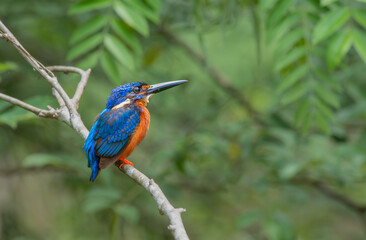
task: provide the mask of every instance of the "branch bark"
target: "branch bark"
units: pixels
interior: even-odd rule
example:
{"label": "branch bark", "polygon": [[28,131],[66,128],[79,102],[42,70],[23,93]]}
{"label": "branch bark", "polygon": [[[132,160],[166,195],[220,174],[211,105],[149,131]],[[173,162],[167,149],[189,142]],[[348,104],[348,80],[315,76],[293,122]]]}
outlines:
{"label": "branch bark", "polygon": [[336,191],[325,183],[321,181],[307,178],[302,178],[304,179],[296,180],[303,183],[304,183],[313,187],[326,196],[332,199],[337,202],[338,202],[352,210],[363,217],[365,217],[366,210],[366,206],[364,205],[359,204],[355,202],[351,199],[343,195]]}
{"label": "branch bark", "polygon": [[8,102],[13,105],[14,105],[18,106],[35,114],[40,117],[49,118],[54,118],[56,113],[56,112],[53,108],[49,107],[51,108],[48,110],[41,109],[22,101],[13,97],[9,96],[5,94],[0,93],[0,99]]}
{"label": "branch bark", "polygon": [[[85,140],[88,136],[89,132],[82,121],[80,116],[77,110],[79,101],[81,97],[88,80],[91,70],[89,69],[85,71],[76,67],[64,66],[52,66],[47,68],[30,54],[20,43],[5,25],[0,20],[0,37],[12,44],[29,64],[51,85],[53,94],[59,103],[59,108],[55,110],[56,109],[51,108],[47,110],[40,109],[33,106],[22,101],[4,94],[0,94],[0,99],[4,100],[10,103],[23,108],[34,113],[38,116],[52,118],[63,122],[73,129]],[[160,213],[164,214],[169,218],[170,224],[167,228],[171,230],[175,239],[181,240],[185,240],[189,239],[184,227],[181,217],[181,213],[186,211],[185,209],[179,208],[174,208],[170,203],[160,188],[155,182],[133,167],[129,165],[124,165],[120,170],[148,191],[152,195],[158,206]],[[53,71],[68,73],[76,73],[80,75],[81,79],[76,89],[74,96],[70,98],[59,83],[58,80]],[[7,174],[14,174],[14,171],[8,171]]]}

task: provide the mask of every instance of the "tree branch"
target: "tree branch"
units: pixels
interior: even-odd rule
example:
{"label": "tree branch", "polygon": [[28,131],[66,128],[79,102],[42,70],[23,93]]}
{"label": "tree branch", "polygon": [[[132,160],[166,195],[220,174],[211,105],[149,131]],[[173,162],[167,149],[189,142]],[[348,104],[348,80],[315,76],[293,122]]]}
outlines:
{"label": "tree branch", "polygon": [[[1,21],[0,22],[0,37],[6,40],[12,44],[29,64],[45,79],[46,79],[53,89],[53,94],[60,105],[60,109],[54,110],[58,113],[54,115],[49,115],[50,118],[56,119],[65,123],[72,128],[85,140],[88,136],[89,132],[82,121],[80,116],[77,110],[79,101],[81,97],[89,76],[91,70],[84,71],[78,68],[65,66],[52,66],[47,68],[32,56],[25,49]],[[157,184],[132,166],[126,165],[119,169],[140,185],[144,187],[153,197],[156,202],[161,213],[165,214],[169,218],[170,224],[168,227],[172,232],[175,239],[184,240],[189,239],[184,227],[180,214],[186,210],[179,208],[174,208],[170,203]],[[59,83],[57,78],[52,71],[59,71],[67,73],[72,72],[77,73],[81,75],[81,79],[77,87],[73,97],[71,100]],[[34,113],[37,115],[47,114],[43,110],[1,93],[0,98]]]}
{"label": "tree branch", "polygon": [[[170,220],[170,224],[168,227],[169,231],[170,229],[175,239],[183,240],[188,238],[187,234],[184,227],[181,217],[181,213],[185,212],[187,209],[179,208],[175,208],[171,205],[169,201],[163,193],[159,186],[155,183],[153,179],[149,179],[143,174],[135,168],[128,164],[125,164],[119,169],[148,191],[152,195],[158,206],[160,213],[166,215]],[[118,167],[123,163],[119,160],[114,164]]]}
{"label": "tree branch", "polygon": [[339,193],[330,187],[325,183],[321,181],[307,178],[300,178],[302,179],[294,180],[303,183],[304,183],[313,187],[326,196],[332,199],[337,202],[338,202],[352,210],[363,217],[365,217],[364,215],[366,212],[366,206],[364,205],[359,204],[355,202],[351,199]]}
{"label": "tree branch", "polygon": [[35,114],[40,117],[49,118],[55,118],[56,114],[57,114],[56,110],[50,107],[49,106],[49,110],[44,110],[36,107],[20,100],[10,96],[0,93],[0,99],[8,102],[13,105],[14,105],[18,106]]}
{"label": "tree branch", "polygon": [[231,83],[227,77],[222,74],[215,68],[211,66],[207,67],[207,63],[202,55],[197,52],[187,44],[181,40],[169,30],[161,26],[160,31],[169,41],[174,43],[186,51],[186,53],[199,63],[202,67],[206,68],[210,76],[214,81],[217,84],[236,100],[240,104],[244,107],[244,108],[255,121],[258,125],[263,125],[262,120],[258,116],[258,112],[254,109],[252,105],[244,95],[235,87]]}
{"label": "tree branch", "polygon": [[81,69],[76,67],[66,66],[50,66],[46,68],[50,69],[48,70],[61,72],[68,73],[76,73],[80,75],[81,76],[81,80],[80,80],[73,97],[72,100],[72,101],[76,106],[78,110],[78,105],[83,92],[85,88],[89,78],[90,72],[91,74],[91,69],[89,69],[85,71]]}

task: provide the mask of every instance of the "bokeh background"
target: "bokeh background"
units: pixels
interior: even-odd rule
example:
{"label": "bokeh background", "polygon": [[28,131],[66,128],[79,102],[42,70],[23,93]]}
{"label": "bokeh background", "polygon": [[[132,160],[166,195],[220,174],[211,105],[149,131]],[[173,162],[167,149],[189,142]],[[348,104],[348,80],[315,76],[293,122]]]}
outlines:
{"label": "bokeh background", "polygon": [[[0,0],[0,18],[30,53],[45,65],[69,65],[93,69],[80,104],[80,113],[86,126],[90,128],[97,114],[104,109],[106,100],[113,87],[136,80],[151,83],[188,78],[189,83],[154,96],[148,105],[151,115],[151,126],[146,138],[129,158],[136,167],[158,183],[174,206],[187,208],[182,220],[191,239],[299,240],[312,239],[337,240],[366,239],[366,123],[366,4],[365,0],[160,0],[84,0],[79,2],[68,0]],[[160,216],[155,203],[149,194],[114,167],[103,170],[93,184],[88,181],[90,173],[82,150],[83,140],[65,124],[49,119],[41,119],[28,112],[0,101],[0,239],[19,240],[48,239],[171,239],[167,217]],[[10,44],[0,40],[0,91],[40,107],[57,106],[48,84],[27,64]],[[59,74],[59,80],[68,93],[73,94],[79,76]]]}

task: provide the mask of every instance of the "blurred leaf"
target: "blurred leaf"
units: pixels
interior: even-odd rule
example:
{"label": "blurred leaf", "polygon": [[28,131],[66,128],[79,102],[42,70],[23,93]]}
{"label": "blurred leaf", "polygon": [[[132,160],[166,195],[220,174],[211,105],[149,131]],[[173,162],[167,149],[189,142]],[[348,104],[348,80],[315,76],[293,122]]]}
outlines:
{"label": "blurred leaf", "polygon": [[100,9],[110,6],[111,2],[111,0],[83,0],[72,6],[69,10],[69,14],[73,14],[85,12],[93,10]]}
{"label": "blurred leaf", "polygon": [[134,52],[138,55],[142,53],[141,44],[140,46],[139,40],[135,33],[135,32],[121,21],[115,19],[111,22],[111,26],[115,33],[120,37],[131,47]]}
{"label": "blurred leaf", "polygon": [[81,68],[81,69],[85,69],[92,68],[96,65],[100,57],[100,51],[96,50],[96,51],[89,53],[80,61],[78,62],[77,66]]}
{"label": "blurred leaf", "polygon": [[274,71],[279,71],[291,64],[300,58],[305,55],[306,51],[305,47],[298,47],[296,48],[277,61],[274,68],[276,70]]}
{"label": "blurred leaf", "polygon": [[34,114],[24,109],[18,107],[14,107],[4,113],[0,114],[0,123],[6,124],[12,128],[16,128],[19,121],[31,119],[36,117]]}
{"label": "blurred leaf", "polygon": [[342,92],[343,89],[340,83],[330,76],[328,76],[330,75],[323,70],[325,69],[317,68],[312,68],[313,72],[318,79],[322,81],[328,85],[328,87],[338,92]]}
{"label": "blurred leaf", "polygon": [[83,206],[83,210],[86,212],[97,212],[103,210],[109,209],[110,208],[112,203],[110,201],[99,198],[96,199],[92,200],[90,200],[86,201]]}
{"label": "blurred leaf", "polygon": [[[18,122],[35,118],[37,117],[35,114],[24,109],[16,106],[13,106],[8,110],[0,114],[0,123],[3,123],[8,125],[13,128],[17,127]],[[30,98],[24,101],[26,102],[37,107],[45,109],[47,105],[52,105],[55,101],[52,97],[48,96],[36,96]],[[5,106],[9,106],[11,105],[5,104]]]}
{"label": "blurred leaf", "polygon": [[67,165],[64,160],[60,157],[54,154],[40,153],[38,154],[31,154],[26,157],[22,163],[23,166],[26,167],[36,167],[55,166],[65,166]]}
{"label": "blurred leaf", "polygon": [[144,0],[157,12],[159,12],[161,8],[161,0]]}
{"label": "blurred leaf", "polygon": [[89,198],[102,198],[109,199],[115,201],[121,199],[122,195],[121,191],[115,188],[105,188],[95,187],[97,188],[92,188],[87,194],[86,196]]}
{"label": "blurred leaf", "polygon": [[84,211],[89,212],[95,212],[107,209],[112,209],[115,204],[122,198],[122,195],[120,191],[116,189],[112,188],[93,188],[87,193],[86,198],[84,205]]}
{"label": "blurred leaf", "polygon": [[250,226],[261,221],[262,217],[262,215],[260,211],[256,210],[250,210],[252,211],[248,211],[240,215],[237,220],[237,224],[238,228],[245,228]]}
{"label": "blurred leaf", "polygon": [[6,109],[13,106],[13,105],[8,102],[1,100],[0,101],[0,112],[1,112]]}
{"label": "blurred leaf", "polygon": [[353,16],[356,21],[362,26],[365,28],[366,28],[366,10],[353,10]]}
{"label": "blurred leaf", "polygon": [[133,9],[141,13],[154,23],[158,23],[159,21],[159,16],[157,11],[148,7],[144,1],[126,0],[125,2],[129,4]]}
{"label": "blurred leaf", "polygon": [[301,123],[310,110],[310,99],[308,98],[302,101],[300,105],[297,109],[295,115],[295,125],[300,125],[300,121]]}
{"label": "blurred leaf", "polygon": [[12,62],[3,62],[5,63],[0,63],[0,73],[7,71],[10,71],[18,69],[18,65],[16,63]]}
{"label": "blurred leaf", "polygon": [[294,85],[298,80],[305,76],[308,70],[307,66],[305,65],[301,65],[286,75],[280,83],[277,90],[279,93],[283,92]]}
{"label": "blurred leaf", "polygon": [[322,131],[326,134],[330,134],[330,127],[328,122],[323,115],[317,114],[316,116],[316,120],[317,124]]}
{"label": "blurred leaf", "polygon": [[354,45],[357,51],[365,63],[366,63],[366,33],[357,29],[354,29],[353,32],[353,37]]}
{"label": "blurred leaf", "polygon": [[296,140],[295,137],[294,133],[286,129],[280,128],[271,128],[269,131],[270,135],[276,139],[277,139],[284,145],[288,147],[293,146]]}
{"label": "blurred leaf", "polygon": [[301,126],[301,130],[302,134],[306,134],[309,131],[311,124],[313,120],[313,116],[312,112],[309,112],[309,114],[305,115],[303,122]]}
{"label": "blurred leaf", "polygon": [[296,239],[293,227],[291,223],[285,215],[281,213],[278,213],[271,220],[266,222],[264,225],[263,230],[265,234],[268,238],[270,240],[292,240]]}
{"label": "blurred leaf", "polygon": [[295,29],[294,29],[286,33],[286,35],[276,44],[275,49],[275,54],[283,54],[290,50],[291,49],[293,49],[295,44],[299,42],[303,37],[304,33],[303,34],[303,29],[299,28]]}
{"label": "blurred leaf", "polygon": [[270,9],[273,8],[274,5],[276,4],[277,0],[259,0],[259,7],[264,10]]}
{"label": "blurred leaf", "polygon": [[146,50],[145,49],[145,53],[143,61],[144,66],[148,66],[154,63],[158,57],[163,52],[164,48],[164,46],[160,45],[156,45],[152,46]]}
{"label": "blurred leaf", "polygon": [[267,28],[272,28],[270,27],[275,26],[282,17],[287,16],[283,13],[285,13],[295,1],[293,0],[280,0],[275,6],[273,10],[270,13],[268,17],[266,22]]}
{"label": "blurred leaf", "polygon": [[82,25],[78,27],[71,37],[70,43],[71,42],[73,44],[93,33],[102,28],[107,22],[107,17],[104,15],[99,15],[92,18]]}
{"label": "blurred leaf", "polygon": [[288,104],[297,100],[306,94],[308,87],[306,83],[301,83],[294,87],[286,93],[284,97],[282,99],[282,104]]}
{"label": "blurred leaf", "polygon": [[134,69],[134,61],[133,57],[130,52],[124,45],[121,41],[112,35],[108,34],[105,38],[104,43],[107,50],[121,63],[130,69]]}
{"label": "blurred leaf", "polygon": [[328,104],[336,108],[338,108],[340,105],[338,97],[330,90],[327,88],[319,84],[317,86],[316,84],[315,90],[319,97],[323,100]]}
{"label": "blurred leaf", "polygon": [[119,67],[110,55],[109,53],[105,52],[102,57],[101,62],[103,69],[108,76],[109,78],[113,80],[115,84],[120,85],[122,83],[120,74],[119,69]]}
{"label": "blurred leaf", "polygon": [[339,65],[342,59],[347,53],[351,47],[352,43],[352,34],[351,30],[348,29],[347,31],[341,31],[335,35],[335,37],[331,39],[331,40],[328,47],[327,56],[327,60],[328,66],[332,69]]}
{"label": "blurred leaf", "polygon": [[317,99],[314,100],[315,105],[320,112],[321,113],[326,117],[331,120],[335,119],[334,118],[334,115],[331,109],[321,101]]}
{"label": "blurred leaf", "polygon": [[339,8],[331,11],[324,15],[320,22],[318,22],[314,29],[313,36],[313,43],[317,43],[326,38],[335,32],[342,27],[345,22],[350,18],[350,13],[348,9],[349,8]]}
{"label": "blurred leaf", "polygon": [[126,5],[125,3],[119,1],[114,5],[114,9],[118,16],[122,19],[129,25],[133,28],[138,32],[144,36],[147,36],[149,33],[148,25],[147,22],[144,17],[143,17],[137,12],[133,9]]}
{"label": "blurred leaf", "polygon": [[290,179],[296,176],[297,172],[298,173],[302,170],[302,166],[300,163],[295,161],[295,162],[290,163],[285,165],[285,166],[280,169],[279,175],[281,179],[286,180]]}
{"label": "blurred leaf", "polygon": [[327,6],[333,3],[339,1],[337,0],[321,0],[321,6]]}
{"label": "blurred leaf", "polygon": [[96,34],[72,47],[68,53],[67,58],[67,60],[71,61],[78,57],[79,57],[84,54],[96,47],[102,42],[103,38],[102,34]]}
{"label": "blurred leaf", "polygon": [[[301,17],[297,14],[292,14],[288,16],[275,27],[273,27],[271,31],[270,30],[268,36],[267,41],[270,42],[276,42],[278,41],[285,35],[289,32],[291,32],[292,27],[297,23],[299,22],[300,18]],[[280,41],[278,44],[279,45],[285,44]]]}
{"label": "blurred leaf", "polygon": [[139,214],[138,210],[134,207],[129,205],[124,205],[118,204],[120,205],[116,205],[113,209],[114,211],[128,221],[129,223],[134,224],[138,222],[139,218]]}

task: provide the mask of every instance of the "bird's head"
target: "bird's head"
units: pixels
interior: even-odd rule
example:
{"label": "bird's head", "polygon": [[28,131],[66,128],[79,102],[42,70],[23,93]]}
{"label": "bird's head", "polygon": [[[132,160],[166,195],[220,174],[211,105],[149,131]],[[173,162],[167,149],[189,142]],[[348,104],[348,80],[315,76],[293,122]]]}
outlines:
{"label": "bird's head", "polygon": [[175,81],[165,82],[157,84],[149,85],[143,82],[139,82],[129,83],[122,85],[112,90],[111,94],[108,98],[107,103],[107,107],[109,109],[122,107],[126,105],[134,103],[139,102],[145,105],[149,100],[150,97],[154,94],[162,91],[179,85],[188,81],[186,80],[179,80]]}

